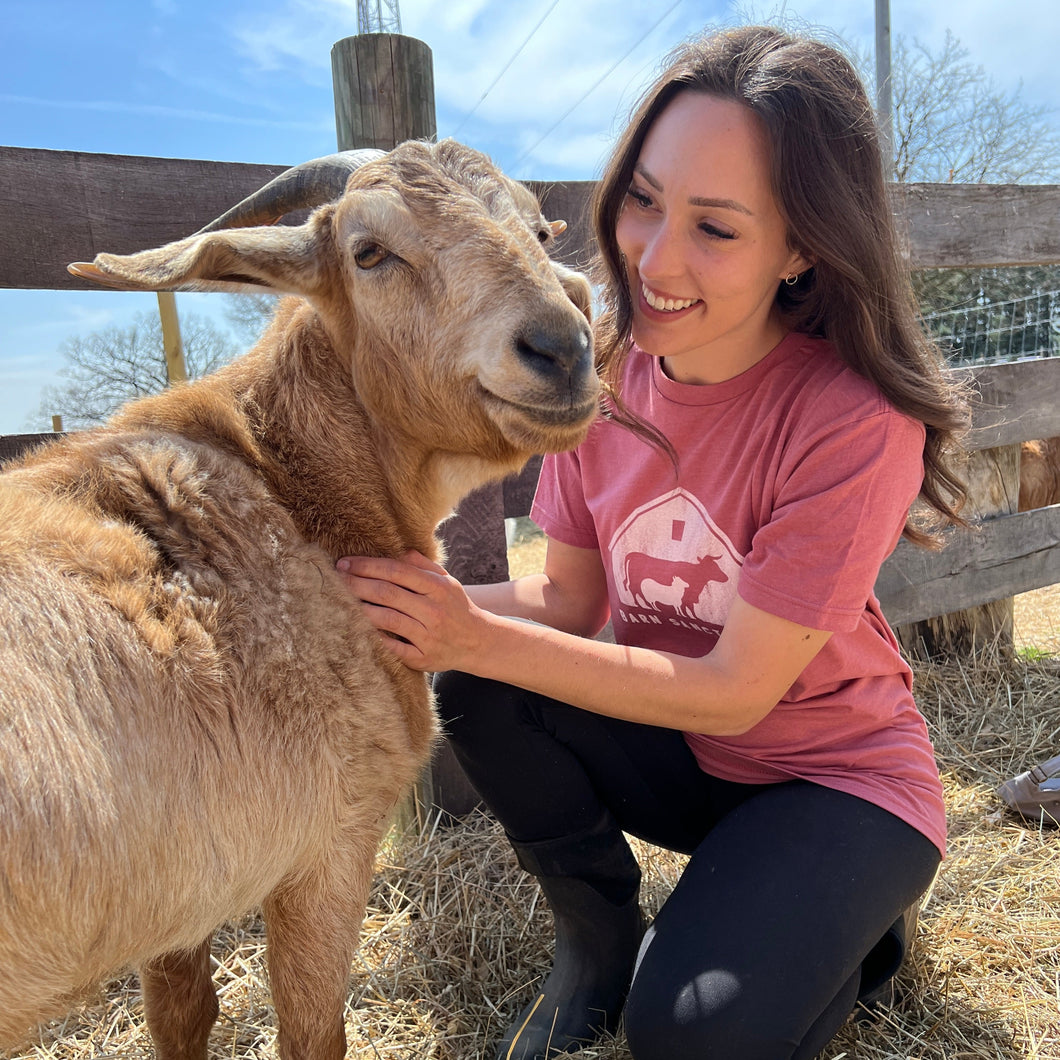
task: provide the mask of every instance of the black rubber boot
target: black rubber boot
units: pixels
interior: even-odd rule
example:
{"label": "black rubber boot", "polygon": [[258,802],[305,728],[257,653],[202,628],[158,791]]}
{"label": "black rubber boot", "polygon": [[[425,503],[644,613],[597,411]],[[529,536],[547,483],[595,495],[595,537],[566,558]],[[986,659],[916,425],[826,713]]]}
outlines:
{"label": "black rubber boot", "polygon": [[554,967],[535,997],[515,1020],[497,1049],[496,1060],[547,1060],[559,1053],[589,1044],[604,1033],[613,1033],[618,1026],[645,926],[639,905],[640,869],[622,833],[607,815],[594,828],[560,839],[528,844],[512,842],[521,866],[536,876],[555,918],[555,943]]}
{"label": "black rubber boot", "polygon": [[862,979],[857,998],[858,1003],[857,1018],[861,1020],[875,1017],[881,1008],[892,1008],[899,999],[898,988],[894,978],[900,967],[916,934],[920,903],[919,899],[903,913],[869,954],[862,966]]}

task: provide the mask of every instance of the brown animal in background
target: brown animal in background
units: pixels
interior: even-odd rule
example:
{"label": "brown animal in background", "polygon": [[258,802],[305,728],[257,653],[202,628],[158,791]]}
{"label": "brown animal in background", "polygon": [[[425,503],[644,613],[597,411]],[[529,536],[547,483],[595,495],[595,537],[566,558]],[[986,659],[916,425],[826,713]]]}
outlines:
{"label": "brown animal in background", "polygon": [[209,378],[130,404],[106,426],[50,444],[0,476],[0,1046],[10,1046],[42,1019],[60,1013],[106,977],[133,964],[141,971],[148,1025],[161,1059],[202,1057],[218,1009],[209,974],[209,935],[221,922],[262,905],[281,1057],[339,1058],[345,1051],[342,1010],[377,846],[392,810],[427,759],[436,728],[425,678],[393,661],[332,568],[336,557],[352,553],[397,556],[412,548],[437,557],[436,526],[472,488],[518,469],[533,452],[570,448],[581,440],[597,408],[585,279],[549,261],[544,246],[554,233],[532,195],[471,150],[450,143],[408,144],[356,168],[341,155],[308,170],[324,181],[306,190],[301,166],[224,223],[258,224],[298,205],[321,205],[303,226],[207,231],[160,249],[70,267],[75,273],[123,289],[269,289],[289,292],[268,331],[247,355]]}
{"label": "brown animal in background", "polygon": [[1020,448],[1020,466],[1018,510],[1025,511],[1060,503],[1060,436],[1046,439],[1024,442]]}

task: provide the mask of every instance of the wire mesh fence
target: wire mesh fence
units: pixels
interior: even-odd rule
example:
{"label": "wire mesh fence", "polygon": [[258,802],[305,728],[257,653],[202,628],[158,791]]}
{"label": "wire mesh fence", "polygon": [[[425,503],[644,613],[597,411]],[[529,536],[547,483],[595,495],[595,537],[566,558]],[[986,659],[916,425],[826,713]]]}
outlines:
{"label": "wire mesh fence", "polygon": [[928,331],[940,344],[953,364],[978,364],[1006,362],[1036,357],[1060,356],[1060,291],[1038,291],[1031,295],[1004,301],[983,301],[969,306],[926,314],[923,319]]}

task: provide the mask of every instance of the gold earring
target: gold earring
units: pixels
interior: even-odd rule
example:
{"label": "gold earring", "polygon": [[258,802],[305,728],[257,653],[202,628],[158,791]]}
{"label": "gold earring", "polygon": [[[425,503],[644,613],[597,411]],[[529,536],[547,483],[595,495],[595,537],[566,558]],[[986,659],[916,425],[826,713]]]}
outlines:
{"label": "gold earring", "polygon": [[793,286],[797,283],[799,279],[799,275],[796,273],[792,273],[785,277],[784,282],[788,287]]}

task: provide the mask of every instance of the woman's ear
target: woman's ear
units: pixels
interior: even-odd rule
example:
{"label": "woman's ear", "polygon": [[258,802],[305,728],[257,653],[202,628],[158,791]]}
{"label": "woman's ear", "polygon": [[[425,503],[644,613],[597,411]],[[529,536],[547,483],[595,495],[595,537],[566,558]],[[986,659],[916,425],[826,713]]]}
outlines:
{"label": "woman's ear", "polygon": [[780,279],[785,281],[792,275],[798,277],[811,268],[816,264],[814,257],[799,250],[793,249],[792,254],[788,262],[788,267]]}

